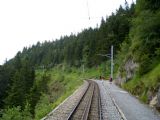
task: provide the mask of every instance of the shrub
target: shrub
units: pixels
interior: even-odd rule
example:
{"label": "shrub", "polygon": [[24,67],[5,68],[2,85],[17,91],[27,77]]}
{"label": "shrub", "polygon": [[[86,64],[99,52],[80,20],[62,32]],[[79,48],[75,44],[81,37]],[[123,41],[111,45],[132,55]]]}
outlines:
{"label": "shrub", "polygon": [[4,112],[2,116],[2,118],[0,118],[0,120],[32,120],[31,114],[30,113],[28,107],[26,107],[22,112],[21,109],[18,105],[18,107],[14,107],[5,109]]}

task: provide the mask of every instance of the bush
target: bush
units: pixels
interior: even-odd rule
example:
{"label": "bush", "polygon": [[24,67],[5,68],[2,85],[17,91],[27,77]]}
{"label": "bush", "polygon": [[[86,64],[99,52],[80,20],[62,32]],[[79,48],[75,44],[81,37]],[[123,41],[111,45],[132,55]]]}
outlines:
{"label": "bush", "polygon": [[4,112],[2,116],[2,118],[0,118],[0,120],[32,120],[31,114],[30,113],[28,107],[26,107],[22,112],[21,109],[18,105],[18,107],[14,107],[5,109]]}
{"label": "bush", "polygon": [[50,103],[49,100],[48,96],[45,94],[43,94],[40,99],[38,103],[35,108],[35,120],[38,120],[42,118],[50,112],[52,108]]}

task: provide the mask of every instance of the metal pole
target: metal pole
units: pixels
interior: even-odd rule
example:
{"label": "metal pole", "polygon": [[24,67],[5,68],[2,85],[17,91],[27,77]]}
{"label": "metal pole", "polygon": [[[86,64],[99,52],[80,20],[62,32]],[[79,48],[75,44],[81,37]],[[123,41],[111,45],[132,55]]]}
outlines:
{"label": "metal pole", "polygon": [[84,63],[83,65],[83,75],[85,71],[84,67]]}
{"label": "metal pole", "polygon": [[83,75],[83,79],[84,77],[84,71],[85,73],[84,63],[82,67]]}
{"label": "metal pole", "polygon": [[111,77],[113,80],[113,44],[111,47]]}

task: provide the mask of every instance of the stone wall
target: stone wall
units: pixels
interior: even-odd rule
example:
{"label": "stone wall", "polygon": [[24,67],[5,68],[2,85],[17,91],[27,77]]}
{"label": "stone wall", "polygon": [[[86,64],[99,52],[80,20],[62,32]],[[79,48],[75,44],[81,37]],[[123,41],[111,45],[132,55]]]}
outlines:
{"label": "stone wall", "polygon": [[136,70],[136,69],[138,66],[139,65],[132,60],[134,59],[129,59],[123,64],[125,65],[122,65],[118,72],[117,79],[116,77],[115,83],[119,85],[123,84],[123,83],[128,81],[128,80],[132,79],[135,74]]}

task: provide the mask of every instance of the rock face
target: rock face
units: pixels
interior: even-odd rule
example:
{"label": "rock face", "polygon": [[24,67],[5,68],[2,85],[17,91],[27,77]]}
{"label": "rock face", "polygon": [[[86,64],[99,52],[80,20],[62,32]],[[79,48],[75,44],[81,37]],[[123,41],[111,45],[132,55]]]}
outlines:
{"label": "rock face", "polygon": [[125,67],[126,75],[126,81],[130,79],[134,76],[135,72],[135,71],[138,66],[132,59],[129,59],[125,64],[124,69]]}
{"label": "rock face", "polygon": [[159,109],[160,111],[160,87],[155,97],[153,97],[149,104],[151,107],[156,107],[158,111]]}
{"label": "rock face", "polygon": [[129,80],[134,76],[136,69],[138,66],[139,65],[132,60],[134,59],[129,59],[124,63],[123,67],[122,65],[120,69],[119,70],[119,74],[118,72],[117,78],[115,82],[117,82],[115,83],[120,85]]}
{"label": "rock face", "polygon": [[155,107],[157,104],[158,99],[157,101],[157,95],[154,97],[153,97],[149,104],[151,107]]}
{"label": "rock face", "polygon": [[157,94],[157,106],[160,110],[160,87]]}

